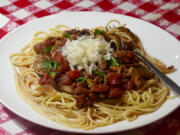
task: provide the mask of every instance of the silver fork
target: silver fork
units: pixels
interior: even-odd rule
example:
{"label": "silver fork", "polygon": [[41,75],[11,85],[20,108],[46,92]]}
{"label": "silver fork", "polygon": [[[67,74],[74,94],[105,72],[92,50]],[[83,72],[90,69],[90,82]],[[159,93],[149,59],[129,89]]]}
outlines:
{"label": "silver fork", "polygon": [[[180,86],[179,86],[171,79],[166,75],[163,73],[158,69],[143,56],[141,55],[137,49],[134,49],[133,52],[135,55],[137,57],[147,65],[160,79],[161,81],[165,83],[168,88],[170,88],[170,90],[171,90],[178,96],[180,96]],[[122,39],[121,41],[122,49],[126,50],[127,48],[127,46],[123,43]]]}
{"label": "silver fork", "polygon": [[141,55],[137,49],[134,49],[133,51],[135,55],[149,67],[161,80],[162,81],[167,85],[167,87],[171,89],[176,95],[180,96],[180,87],[171,79],[159,70],[151,63],[144,57]]}

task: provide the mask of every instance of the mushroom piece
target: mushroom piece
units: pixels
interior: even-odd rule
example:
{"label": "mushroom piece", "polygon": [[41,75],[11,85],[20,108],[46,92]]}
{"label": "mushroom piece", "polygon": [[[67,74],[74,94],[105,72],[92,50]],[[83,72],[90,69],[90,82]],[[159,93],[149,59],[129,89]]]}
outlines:
{"label": "mushroom piece", "polygon": [[50,60],[49,56],[42,55],[38,55],[37,57],[36,55],[35,61],[33,65],[34,69],[37,75],[38,73],[39,76],[43,76],[46,72],[46,71],[43,67],[43,62],[46,60]]}
{"label": "mushroom piece", "polygon": [[51,96],[55,95],[57,91],[56,90],[53,86],[46,84],[44,85],[38,89],[39,91],[49,96]]}
{"label": "mushroom piece", "polygon": [[61,91],[63,91],[67,93],[73,94],[73,88],[72,90],[71,86],[61,85],[61,87],[57,88]]}
{"label": "mushroom piece", "polygon": [[143,66],[139,65],[134,67],[136,70],[140,75],[141,76],[145,79],[149,79],[154,78],[155,75],[154,72],[147,68]]}
{"label": "mushroom piece", "polygon": [[58,37],[56,40],[54,45],[50,52],[50,53],[52,56],[55,52],[60,50],[65,44],[67,40],[67,39],[62,37]]}
{"label": "mushroom piece", "polygon": [[107,33],[106,37],[107,36],[110,40],[110,43],[114,43],[116,45],[116,49],[119,50],[123,49],[122,48],[122,43],[121,39],[117,34],[113,33]]}
{"label": "mushroom piece", "polygon": [[125,34],[119,35],[123,41],[127,46],[127,49],[130,50],[137,48],[140,50],[143,50],[143,47],[141,46],[141,42],[137,36],[127,28],[125,27],[118,27],[118,29],[120,33],[124,33]]}

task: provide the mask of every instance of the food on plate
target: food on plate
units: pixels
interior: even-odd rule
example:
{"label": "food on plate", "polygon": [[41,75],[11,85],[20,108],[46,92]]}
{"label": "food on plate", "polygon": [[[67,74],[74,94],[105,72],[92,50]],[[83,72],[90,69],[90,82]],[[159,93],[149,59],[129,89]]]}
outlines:
{"label": "food on plate", "polygon": [[[64,25],[58,25],[50,29],[49,32],[40,31],[35,34],[31,42],[24,47],[21,52],[12,54],[10,58],[15,74],[15,83],[19,94],[31,107],[43,115],[52,120],[69,127],[86,129],[91,129],[112,124],[124,120],[133,121],[140,115],[153,112],[161,106],[167,98],[169,94],[169,90],[144,63],[137,58],[132,51],[134,49],[138,49],[140,53],[156,66],[160,70],[165,73],[170,73],[175,71],[174,65],[168,67],[159,60],[148,55],[144,50],[141,42],[138,36],[129,29],[116,20],[110,20],[107,25],[89,29],[71,28]],[[111,25],[115,23],[117,25]]]}

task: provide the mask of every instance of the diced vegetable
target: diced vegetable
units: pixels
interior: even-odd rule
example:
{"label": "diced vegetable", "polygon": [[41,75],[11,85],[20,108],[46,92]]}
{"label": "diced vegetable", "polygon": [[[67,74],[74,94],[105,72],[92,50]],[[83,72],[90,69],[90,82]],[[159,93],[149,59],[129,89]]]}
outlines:
{"label": "diced vegetable", "polygon": [[44,76],[40,78],[39,83],[41,85],[47,84],[51,84],[52,82],[51,78],[49,76],[47,72],[45,75],[44,73]]}
{"label": "diced vegetable", "polygon": [[119,96],[121,92],[119,88],[113,88],[113,89],[109,91],[109,97],[111,98],[115,98],[119,97]]}
{"label": "diced vegetable", "polygon": [[95,74],[100,75],[104,78],[104,84],[108,83],[107,82],[106,74],[103,72],[95,71],[94,70]]}
{"label": "diced vegetable", "polygon": [[122,82],[120,80],[121,78],[121,74],[119,73],[113,72],[109,72],[107,75],[107,80],[108,84],[114,85],[118,85]]}
{"label": "diced vegetable", "polygon": [[106,92],[108,89],[107,85],[99,84],[90,89],[93,91],[99,93]]}
{"label": "diced vegetable", "polygon": [[42,54],[43,55],[50,52],[53,47],[51,44],[50,46],[46,46],[48,47],[42,49],[42,50],[39,51],[41,55]]}
{"label": "diced vegetable", "polygon": [[69,34],[65,33],[64,36],[66,38],[71,38],[71,36]]}
{"label": "diced vegetable", "polygon": [[61,65],[61,68],[59,72],[62,73],[68,71],[69,71],[70,67],[69,69],[69,65],[68,61],[63,57],[65,56],[61,56],[63,55],[59,52],[57,50],[52,56],[52,60],[55,61],[56,61],[60,64],[58,65]]}
{"label": "diced vegetable", "polygon": [[40,52],[40,54],[44,55],[46,53],[42,51],[42,50],[38,51]]}
{"label": "diced vegetable", "polygon": [[59,64],[58,61],[54,61],[53,69],[54,67],[54,69],[58,69]]}
{"label": "diced vegetable", "polygon": [[99,35],[97,34],[101,35],[104,35],[105,33],[105,31],[104,30],[96,29],[95,28],[94,35]]}
{"label": "diced vegetable", "polygon": [[49,53],[51,50],[53,46],[47,46],[49,47],[45,48],[45,53]]}
{"label": "diced vegetable", "polygon": [[68,76],[72,79],[77,79],[79,77],[79,73],[81,73],[77,70],[72,70],[68,72]]}
{"label": "diced vegetable", "polygon": [[49,75],[53,80],[56,76],[56,72],[49,72],[48,76]]}
{"label": "diced vegetable", "polygon": [[47,60],[46,59],[43,63],[43,68],[48,69],[52,69],[53,67],[51,61]]}
{"label": "diced vegetable", "polygon": [[111,59],[107,61],[108,65],[113,66],[119,66],[119,64],[116,59],[112,56],[111,55]]}
{"label": "diced vegetable", "polygon": [[72,79],[66,74],[67,75],[63,75],[60,77],[57,85],[60,87],[63,85],[72,85]]}
{"label": "diced vegetable", "polygon": [[87,77],[80,77],[75,80],[82,82],[83,83],[85,83],[87,79],[85,78]]}

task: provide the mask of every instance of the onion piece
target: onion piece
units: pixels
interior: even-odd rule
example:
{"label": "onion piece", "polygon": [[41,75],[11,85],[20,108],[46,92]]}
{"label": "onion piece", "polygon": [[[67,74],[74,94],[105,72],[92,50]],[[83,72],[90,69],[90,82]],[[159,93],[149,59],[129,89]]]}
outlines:
{"label": "onion piece", "polygon": [[40,91],[48,96],[54,96],[56,93],[57,91],[54,89],[55,88],[50,85],[46,85],[48,84],[44,85],[39,89]]}
{"label": "onion piece", "polygon": [[111,39],[110,42],[114,42],[116,46],[117,51],[118,50],[121,50],[122,49],[121,40],[119,36],[114,33],[107,33],[107,37]]}
{"label": "onion piece", "polygon": [[73,94],[73,89],[69,86],[63,85],[58,89],[61,91],[67,92],[68,93]]}

